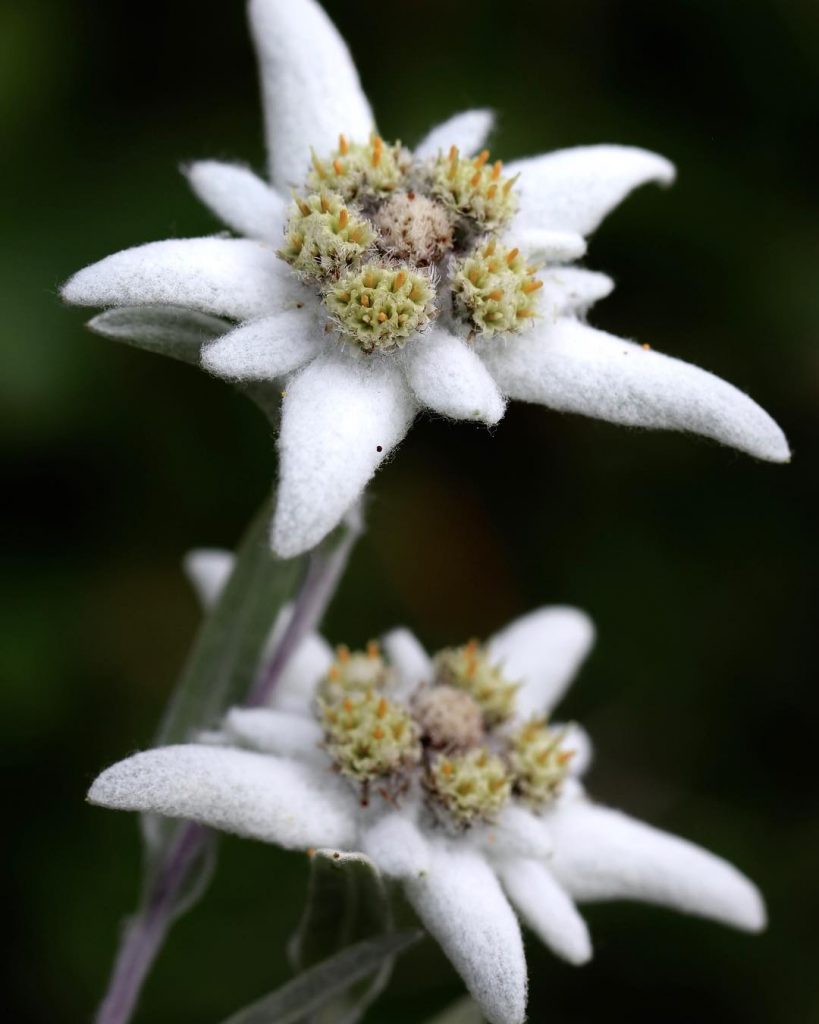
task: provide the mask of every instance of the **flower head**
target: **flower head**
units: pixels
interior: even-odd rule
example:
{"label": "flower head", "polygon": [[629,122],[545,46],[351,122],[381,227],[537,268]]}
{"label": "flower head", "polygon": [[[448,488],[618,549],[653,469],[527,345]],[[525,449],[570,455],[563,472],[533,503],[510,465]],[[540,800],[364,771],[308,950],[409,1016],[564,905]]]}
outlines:
{"label": "flower head", "polygon": [[[586,311],[614,287],[607,276],[570,265],[587,251],[585,238],[630,191],[647,182],[671,183],[675,170],[666,159],[638,148],[611,145],[583,146],[502,165],[484,146],[493,118],[485,110],[462,113],[434,130],[412,151],[380,135],[346,47],[316,0],[250,0],[250,23],[259,58],[270,168],[267,182],[242,167],[209,160],[186,169],[195,192],[239,238],[215,237],[153,243],[112,256],[77,273],[62,289],[67,302],[86,306],[175,307],[226,319],[224,335],[202,346],[201,366],[228,380],[270,382],[271,393],[284,392],[279,436],[280,476],[271,544],[280,555],[290,556],[313,547],[339,522],[421,411],[492,425],[499,421],[510,398],[628,425],[692,431],[772,462],[789,459],[788,443],[774,421],[746,395],[705,371],[590,327]],[[91,323],[106,331],[105,315]]]}
{"label": "flower head", "polygon": [[[472,730],[460,734],[447,723],[446,704],[457,696],[463,707],[474,698],[440,678],[436,664],[405,629],[386,636],[382,651],[334,652],[318,636],[310,637],[294,657],[270,708],[231,710],[214,741],[148,750],[103,771],[88,795],[94,804],[188,819],[294,850],[322,847],[365,852],[384,874],[399,881],[419,917],[452,961],[490,1024],[521,1024],[526,1012],[526,969],[519,919],[558,955],[578,965],[591,957],[591,941],[576,902],[628,898],[660,904],[755,932],[765,926],[765,908],[756,887],[728,863],[698,847],[591,801],[580,780],[590,758],[590,742],[578,726],[546,723],[592,643],[592,626],[584,614],[571,608],[555,607],[534,611],[491,638],[485,646],[487,658],[518,683],[512,713],[504,723],[472,717]],[[225,563],[212,554],[188,562],[201,592],[212,600],[224,578]],[[326,684],[346,665],[352,686],[329,692]],[[438,691],[446,698],[434,714],[428,697]],[[438,728],[459,738],[448,747]]]}

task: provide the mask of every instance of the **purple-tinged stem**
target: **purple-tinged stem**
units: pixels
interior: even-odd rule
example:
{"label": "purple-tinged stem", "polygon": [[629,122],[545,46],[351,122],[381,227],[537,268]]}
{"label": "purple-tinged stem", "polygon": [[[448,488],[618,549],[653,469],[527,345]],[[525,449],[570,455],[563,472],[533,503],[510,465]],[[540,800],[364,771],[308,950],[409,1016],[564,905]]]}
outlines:
{"label": "purple-tinged stem", "polygon": [[[211,830],[199,824],[188,822],[181,825],[160,866],[138,912],[128,921],[121,941],[107,991],[95,1018],[95,1024],[129,1024],[144,983],[160,951],[180,905],[180,898],[190,871],[200,855],[204,854]],[[307,634],[317,628],[338,586],[361,528],[357,516],[348,519],[341,539],[326,542],[311,553],[307,571],[293,606],[292,614],[268,662],[252,687],[246,701],[247,706],[260,706],[268,702],[290,659]]]}

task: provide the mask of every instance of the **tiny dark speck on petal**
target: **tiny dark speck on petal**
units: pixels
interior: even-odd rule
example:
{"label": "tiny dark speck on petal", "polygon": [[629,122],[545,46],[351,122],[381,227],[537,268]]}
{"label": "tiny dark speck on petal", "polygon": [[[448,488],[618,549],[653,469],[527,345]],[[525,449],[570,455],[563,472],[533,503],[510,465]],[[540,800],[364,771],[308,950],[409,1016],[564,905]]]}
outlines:
{"label": "tiny dark speck on petal", "polygon": [[379,452],[379,453],[383,451],[383,447],[380,445],[378,445],[376,450]]}

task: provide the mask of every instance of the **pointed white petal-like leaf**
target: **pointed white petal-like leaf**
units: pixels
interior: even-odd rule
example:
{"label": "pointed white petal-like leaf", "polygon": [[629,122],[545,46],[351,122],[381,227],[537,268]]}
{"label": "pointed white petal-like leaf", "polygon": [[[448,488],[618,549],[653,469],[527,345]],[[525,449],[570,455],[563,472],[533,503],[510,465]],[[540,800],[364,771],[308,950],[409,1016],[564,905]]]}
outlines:
{"label": "pointed white petal-like leaf", "polygon": [[187,553],[183,561],[183,569],[195,592],[203,609],[208,610],[216,604],[233,570],[235,558],[231,551],[216,549],[198,549]]}
{"label": "pointed white petal-like leaf", "polygon": [[480,354],[503,392],[511,398],[542,404],[559,411],[574,412],[625,425],[680,430],[699,434],[771,462],[789,461],[789,446],[780,428],[767,413],[743,392],[705,370],[592,328],[573,319],[562,319],[500,344],[481,346]]}
{"label": "pointed white petal-like leaf", "polygon": [[323,738],[323,733],[317,721],[303,715],[264,708],[236,708],[229,710],[222,727],[235,744],[263,753],[327,764],[327,757],[320,748]]}
{"label": "pointed white petal-like leaf", "polygon": [[70,304],[88,306],[174,305],[239,320],[251,319],[279,312],[293,302],[296,286],[294,280],[271,248],[255,241],[216,237],[155,242],[125,250],[104,259],[78,272],[62,288],[62,298]]}
{"label": "pointed white petal-like leaf", "polygon": [[492,824],[475,826],[469,831],[467,838],[481,847],[486,855],[494,861],[512,857],[547,859],[551,856],[553,849],[553,840],[545,822],[522,806],[511,803],[506,805]]}
{"label": "pointed white petal-like leaf", "polygon": [[[271,697],[270,706],[277,710],[304,716],[310,716],[317,684],[328,671],[334,659],[334,653],[328,642],[317,633],[309,633],[290,656]],[[279,613],[268,643],[268,657],[273,653],[292,616],[292,605],[288,605]]]}
{"label": "pointed white petal-like leaf", "polygon": [[431,410],[447,417],[476,421],[492,426],[501,419],[505,410],[505,402],[492,377],[474,351],[462,340],[442,328],[434,328],[428,332],[411,339],[401,353],[408,383],[421,404]]}
{"label": "pointed white petal-like leaf", "polygon": [[592,145],[557,151],[542,156],[520,160],[507,165],[505,174],[520,175],[517,190],[521,201],[516,221],[521,227],[576,232],[586,235],[594,231],[606,215],[637,187],[648,182],[656,182],[667,185],[674,181],[675,173],[673,165],[663,157],[639,148],[615,145]]}
{"label": "pointed white petal-like leaf", "polygon": [[575,232],[546,230],[535,228],[526,228],[522,224],[512,230],[514,241],[532,262],[560,263],[573,261],[580,258],[585,254],[587,247],[585,239],[581,234]]}
{"label": "pointed white petal-like leaf", "polygon": [[206,345],[202,352],[202,364],[204,368],[220,377],[233,381],[272,380],[299,368],[314,358],[322,351],[321,331],[311,302],[300,308],[293,308],[241,326]]}
{"label": "pointed white petal-like leaf", "polygon": [[578,609],[560,606],[540,608],[516,620],[488,641],[491,656],[503,665],[506,676],[521,683],[518,695],[518,709],[520,717],[548,714],[561,698],[593,644],[594,638],[594,627],[587,615]]}
{"label": "pointed white petal-like leaf", "polygon": [[441,152],[448,152],[451,146],[457,146],[462,156],[469,157],[474,155],[483,148],[494,126],[495,114],[489,109],[477,109],[463,112],[453,116],[430,131],[418,145],[415,150],[415,157],[420,160],[434,158]]}
{"label": "pointed white petal-like leaf", "polygon": [[429,844],[411,818],[407,810],[388,812],[373,824],[364,830],[361,841],[363,851],[377,866],[385,876],[400,879],[417,878],[426,874],[430,867],[430,853]]}
{"label": "pointed white petal-like leaf", "polygon": [[504,889],[523,922],[557,955],[575,965],[585,964],[592,957],[592,947],[588,929],[570,897],[545,866],[533,860],[518,859],[505,861],[498,869]]}
{"label": "pointed white petal-like leaf", "polygon": [[575,267],[560,267],[541,272],[539,276],[544,282],[539,305],[539,312],[543,319],[542,323],[548,323],[568,314],[583,314],[596,302],[608,296],[614,288],[614,283],[611,278],[604,274]]}
{"label": "pointed white petal-like leaf", "polygon": [[424,878],[405,882],[405,892],[426,928],[439,943],[463,979],[467,988],[480,1007],[489,1024],[522,1024],[525,1018],[527,978],[523,945],[517,920],[493,872],[479,854],[454,844],[437,846],[434,850],[429,872]]}
{"label": "pointed white petal-like leaf", "polygon": [[558,880],[576,900],[593,901],[624,898],[665,905],[683,912],[714,919],[744,930],[759,931],[767,924],[764,903],[756,886],[728,862],[689,842],[654,828],[618,812],[581,800],[563,802],[546,817],[556,843],[551,867]]}
{"label": "pointed white petal-like leaf", "polygon": [[279,244],[282,237],[286,206],[284,199],[247,167],[213,160],[202,160],[182,168],[195,194],[222,222],[242,236],[262,240],[275,245]]}
{"label": "pointed white petal-like leaf", "polygon": [[396,694],[401,699],[407,699],[421,683],[430,682],[433,674],[432,660],[414,635],[408,629],[396,628],[382,638],[382,645],[388,661],[397,673]]}
{"label": "pointed white petal-like leaf", "polygon": [[355,800],[348,788],[330,773],[307,765],[256,753],[213,746],[192,744],[159,748],[139,753],[106,769],[93,784],[88,796],[89,802],[111,808],[152,813],[195,821],[215,828],[289,848],[308,848],[322,845],[344,847],[354,842]]}
{"label": "pointed white petal-like leaf", "polygon": [[314,547],[335,527],[360,496],[375,471],[406,434],[417,408],[397,366],[392,360],[360,360],[333,353],[313,361],[287,384],[279,442],[280,464],[278,500],[272,531],[273,549],[283,557],[290,557]]}
{"label": "pointed white petal-like leaf", "polygon": [[315,0],[251,0],[249,7],[250,21],[259,61],[271,178],[275,187],[285,190],[301,184],[309,168],[311,146],[320,156],[335,150],[340,132],[357,141],[366,141],[374,127],[374,120],[348,49],[327,15]]}

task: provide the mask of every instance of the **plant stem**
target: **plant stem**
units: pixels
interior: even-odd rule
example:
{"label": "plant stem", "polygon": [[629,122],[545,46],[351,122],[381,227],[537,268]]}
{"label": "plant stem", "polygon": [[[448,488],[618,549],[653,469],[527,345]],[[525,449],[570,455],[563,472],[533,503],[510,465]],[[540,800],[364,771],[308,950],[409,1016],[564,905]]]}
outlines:
{"label": "plant stem", "polygon": [[[127,1024],[133,1015],[142,987],[180,909],[180,898],[191,870],[205,850],[211,834],[209,829],[196,823],[187,822],[180,825],[160,864],[156,868],[137,913],[128,921],[122,937],[107,991],[95,1018],[95,1024]],[[287,624],[269,660],[251,689],[246,701],[247,706],[259,706],[268,702],[291,657],[307,634],[317,628],[340,582],[353,547],[361,532],[359,517],[355,512],[347,519],[340,538],[328,539],[311,553],[307,570]]]}
{"label": "plant stem", "polygon": [[268,703],[283,672],[293,654],[307,634],[318,627],[331,600],[337,589],[355,543],[360,535],[361,527],[355,512],[355,519],[348,519],[343,529],[343,533],[333,548],[329,544],[321,545],[312,552],[307,571],[287,625],[266,666],[253,686],[246,702],[250,706],[259,706]]}
{"label": "plant stem", "polygon": [[110,980],[108,990],[96,1016],[96,1024],[122,1024],[130,1020],[144,982],[163,944],[174,917],[178,896],[190,869],[204,851],[209,831],[203,826],[189,822],[180,828],[146,894],[140,910],[127,922]]}

